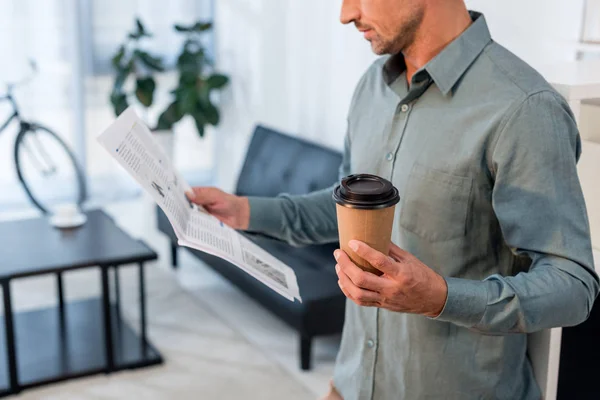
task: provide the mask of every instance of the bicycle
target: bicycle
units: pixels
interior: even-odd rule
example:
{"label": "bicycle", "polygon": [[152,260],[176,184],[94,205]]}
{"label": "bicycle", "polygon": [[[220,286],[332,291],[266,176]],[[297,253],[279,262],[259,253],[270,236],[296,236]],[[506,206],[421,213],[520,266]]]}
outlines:
{"label": "bicycle", "polygon": [[[0,97],[0,102],[8,102],[12,108],[12,114],[0,128],[0,135],[14,121],[19,122],[19,131],[14,142],[14,162],[18,178],[29,200],[45,215],[50,213],[50,204],[46,204],[45,196],[51,189],[54,193],[59,189],[62,194],[68,197],[80,207],[87,198],[87,189],[84,175],[72,151],[58,135],[48,128],[38,123],[25,120],[21,117],[21,113],[13,93],[16,88],[29,82],[37,74],[37,66],[32,59],[29,64],[32,70],[30,76],[20,81],[8,83],[6,93]],[[64,184],[74,184],[74,193],[67,193],[69,188]],[[51,178],[57,178],[53,186]],[[33,175],[37,171],[40,175]]]}

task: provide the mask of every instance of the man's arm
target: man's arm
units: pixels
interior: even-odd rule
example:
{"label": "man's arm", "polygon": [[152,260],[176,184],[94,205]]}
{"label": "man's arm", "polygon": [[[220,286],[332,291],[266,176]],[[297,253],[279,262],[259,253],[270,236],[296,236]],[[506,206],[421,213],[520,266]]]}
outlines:
{"label": "man's arm", "polygon": [[[275,198],[249,197],[250,213],[250,219],[248,231],[262,233],[280,239],[297,246],[311,244],[333,242],[338,239],[338,233],[336,207],[332,197],[333,186],[328,188],[305,195],[294,196],[283,194]],[[343,162],[340,168],[340,177],[350,174],[350,163],[349,140],[347,135],[345,143]]]}
{"label": "man's arm", "polygon": [[438,319],[451,322],[484,332],[500,334],[518,332],[532,332],[553,327],[577,325],[588,317],[599,289],[598,277],[594,270],[588,220],[583,196],[576,169],[581,147],[576,125],[566,104],[552,92],[546,91],[532,95],[526,99],[509,119],[498,138],[492,154],[492,172],[495,179],[492,202],[506,242],[516,255],[528,256],[532,261],[529,271],[511,277],[491,276],[482,282],[447,277],[448,295],[445,306]]}
{"label": "man's arm", "polygon": [[576,168],[580,145],[577,129],[567,106],[550,91],[529,96],[510,118],[492,150],[492,172],[495,180],[492,202],[506,242],[515,254],[532,259],[529,271],[510,277],[494,275],[482,281],[443,277],[409,253],[392,244],[389,256],[385,255],[360,242],[352,241],[348,244],[356,253],[385,274],[380,277],[361,270],[341,251],[335,251],[340,289],[358,305],[379,307],[393,311],[420,314],[490,334],[501,334],[531,332],[553,327],[577,325],[588,317],[599,288],[598,277],[594,271],[586,210]]}

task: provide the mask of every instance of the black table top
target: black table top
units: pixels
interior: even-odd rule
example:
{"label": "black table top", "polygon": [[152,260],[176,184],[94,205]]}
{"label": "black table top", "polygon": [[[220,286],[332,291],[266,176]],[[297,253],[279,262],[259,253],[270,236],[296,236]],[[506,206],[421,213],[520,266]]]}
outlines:
{"label": "black table top", "polygon": [[119,265],[153,260],[157,258],[157,254],[143,242],[132,238],[117,226],[111,218],[101,210],[86,211],[88,221],[79,228],[64,230],[52,227],[46,217],[4,222],[0,223],[0,280],[37,275],[93,266]]}

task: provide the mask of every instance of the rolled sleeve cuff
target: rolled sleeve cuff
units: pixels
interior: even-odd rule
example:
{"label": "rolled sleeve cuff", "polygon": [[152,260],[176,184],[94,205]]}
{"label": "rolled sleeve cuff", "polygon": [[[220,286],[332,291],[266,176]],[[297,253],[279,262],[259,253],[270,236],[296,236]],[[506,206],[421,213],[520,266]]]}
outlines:
{"label": "rolled sleeve cuff", "polygon": [[275,236],[281,232],[282,225],[281,198],[248,197],[250,209],[250,218],[248,231],[252,232],[256,232],[273,235]]}
{"label": "rolled sleeve cuff", "polygon": [[445,278],[447,283],[448,293],[445,305],[440,315],[432,319],[436,320],[448,322],[467,327],[472,327],[480,322],[486,310],[488,294],[485,282],[456,278]]}

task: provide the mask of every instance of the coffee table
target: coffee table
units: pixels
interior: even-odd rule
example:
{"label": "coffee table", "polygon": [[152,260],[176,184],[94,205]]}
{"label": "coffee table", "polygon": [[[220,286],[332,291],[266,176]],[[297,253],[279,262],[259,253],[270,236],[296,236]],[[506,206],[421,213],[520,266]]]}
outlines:
{"label": "coffee table", "polygon": [[[0,317],[0,396],[17,393],[26,388],[88,375],[149,366],[162,363],[162,356],[146,339],[146,321],[144,275],[144,262],[157,259],[157,254],[143,242],[133,239],[117,226],[107,214],[100,210],[86,212],[88,219],[83,227],[62,231],[51,226],[46,217],[0,223],[0,283],[3,293],[4,317]],[[12,280],[51,273],[56,277],[58,305],[53,308],[15,313],[12,308],[10,286]],[[138,264],[139,274],[140,326],[139,335],[120,318],[119,267],[126,264]],[[64,303],[63,272],[84,268],[98,268],[100,273],[101,297],[81,301]],[[109,275],[111,268],[114,272],[115,299],[111,303]],[[6,367],[1,365],[6,359]]]}

